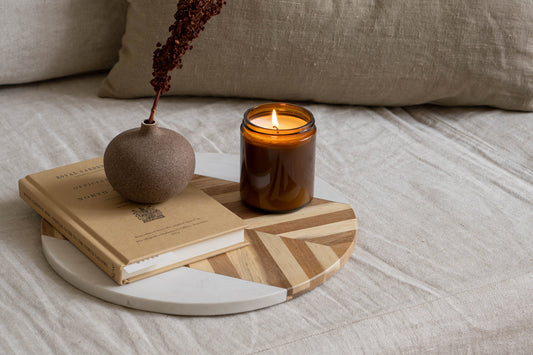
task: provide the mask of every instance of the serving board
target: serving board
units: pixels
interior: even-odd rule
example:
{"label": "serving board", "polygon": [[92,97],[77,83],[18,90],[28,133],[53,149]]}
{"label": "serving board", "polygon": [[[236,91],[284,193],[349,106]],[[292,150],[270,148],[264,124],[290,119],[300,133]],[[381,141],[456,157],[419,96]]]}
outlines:
{"label": "serving board", "polygon": [[338,271],[346,262],[352,253],[355,245],[356,223],[356,216],[349,205],[316,198],[307,206],[295,212],[287,214],[264,214],[250,209],[243,204],[239,195],[239,183],[202,176],[194,176],[192,183],[204,191],[240,217],[248,224],[245,234],[249,246],[188,265],[192,268],[287,289],[287,300],[317,287]]}
{"label": "serving board", "polygon": [[[322,284],[344,266],[355,248],[357,223],[355,214],[350,205],[316,197],[306,207],[294,212],[283,214],[265,214],[247,207],[240,200],[239,183],[225,179],[196,174],[191,182],[204,191],[247,222],[248,226],[245,231],[245,238],[249,242],[247,246],[158,275],[123,286],[116,285],[87,258],[56,232],[47,223],[43,221],[43,248],[48,261],[59,274],[75,286],[91,294],[112,302],[135,308],[166,313],[193,315],[210,315],[242,312],[265,307],[292,299]],[[326,191],[331,188],[319,180],[316,188]],[[235,156],[226,157],[228,165],[235,165]],[[216,157],[204,157],[204,162]]]}

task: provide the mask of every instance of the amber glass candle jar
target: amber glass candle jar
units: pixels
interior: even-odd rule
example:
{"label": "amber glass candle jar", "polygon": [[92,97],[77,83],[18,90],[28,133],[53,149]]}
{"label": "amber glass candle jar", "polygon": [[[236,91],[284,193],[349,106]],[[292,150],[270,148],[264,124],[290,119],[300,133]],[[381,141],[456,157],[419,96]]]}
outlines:
{"label": "amber glass candle jar", "polygon": [[248,206],[271,212],[287,212],[303,207],[312,200],[314,189],[316,129],[314,117],[311,112],[299,106],[283,103],[270,103],[251,108],[245,112],[241,127],[241,167],[240,188],[241,198]]}

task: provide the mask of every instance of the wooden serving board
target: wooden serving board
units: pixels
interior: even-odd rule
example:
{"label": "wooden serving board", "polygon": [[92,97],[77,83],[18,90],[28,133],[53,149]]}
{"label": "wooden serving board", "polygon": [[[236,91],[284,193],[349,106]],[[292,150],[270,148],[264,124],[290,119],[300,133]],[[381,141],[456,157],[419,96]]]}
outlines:
{"label": "wooden serving board", "polygon": [[[182,315],[217,315],[244,312],[271,306],[294,298],[322,284],[344,266],[355,248],[357,223],[355,214],[349,205],[315,197],[309,205],[297,211],[284,214],[266,214],[247,208],[240,199],[238,176],[240,162],[237,156],[204,153],[197,155],[197,173],[191,182],[249,223],[244,235],[249,243],[246,247],[125,285],[119,286],[70,243],[43,220],[41,238],[45,257],[54,270],[67,281],[79,289],[104,300],[129,307],[148,311]],[[317,177],[315,193],[326,198],[340,198],[339,194]]]}
{"label": "wooden serving board", "polygon": [[265,214],[249,208],[243,204],[240,198],[239,183],[203,176],[196,175],[191,182],[204,191],[247,222],[248,226],[244,233],[249,245],[245,247],[195,263],[187,265],[191,268],[287,289],[287,301],[320,285],[332,276],[345,265],[354,250],[356,239],[357,222],[355,214],[350,205],[314,198],[309,205],[297,211],[284,214]]}

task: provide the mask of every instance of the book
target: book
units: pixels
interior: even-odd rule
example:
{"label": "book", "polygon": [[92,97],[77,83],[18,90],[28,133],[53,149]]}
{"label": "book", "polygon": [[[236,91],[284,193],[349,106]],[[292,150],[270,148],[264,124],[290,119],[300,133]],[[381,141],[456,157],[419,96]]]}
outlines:
{"label": "book", "polygon": [[101,157],[29,175],[19,180],[19,192],[22,199],[116,282],[120,285],[131,282],[241,247],[246,245],[244,234],[245,222],[206,193],[191,184],[179,195],[165,202],[153,205],[138,204],[125,199],[115,191],[107,181],[103,167],[103,159]]}

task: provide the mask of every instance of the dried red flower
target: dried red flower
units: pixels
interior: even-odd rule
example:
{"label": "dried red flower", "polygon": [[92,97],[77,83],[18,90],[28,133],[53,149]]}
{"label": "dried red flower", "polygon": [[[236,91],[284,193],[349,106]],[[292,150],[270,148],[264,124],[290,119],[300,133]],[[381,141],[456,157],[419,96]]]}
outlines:
{"label": "dried red flower", "polygon": [[222,6],[227,3],[222,0],[180,0],[177,5],[177,11],[174,16],[175,21],[169,28],[170,35],[164,45],[158,42],[153,57],[153,78],[150,82],[156,93],[149,121],[147,122],[152,123],[160,95],[169,91],[171,77],[170,72],[176,68],[182,68],[182,58],[186,51],[192,49],[192,41],[199,36],[208,20],[221,12]]}

